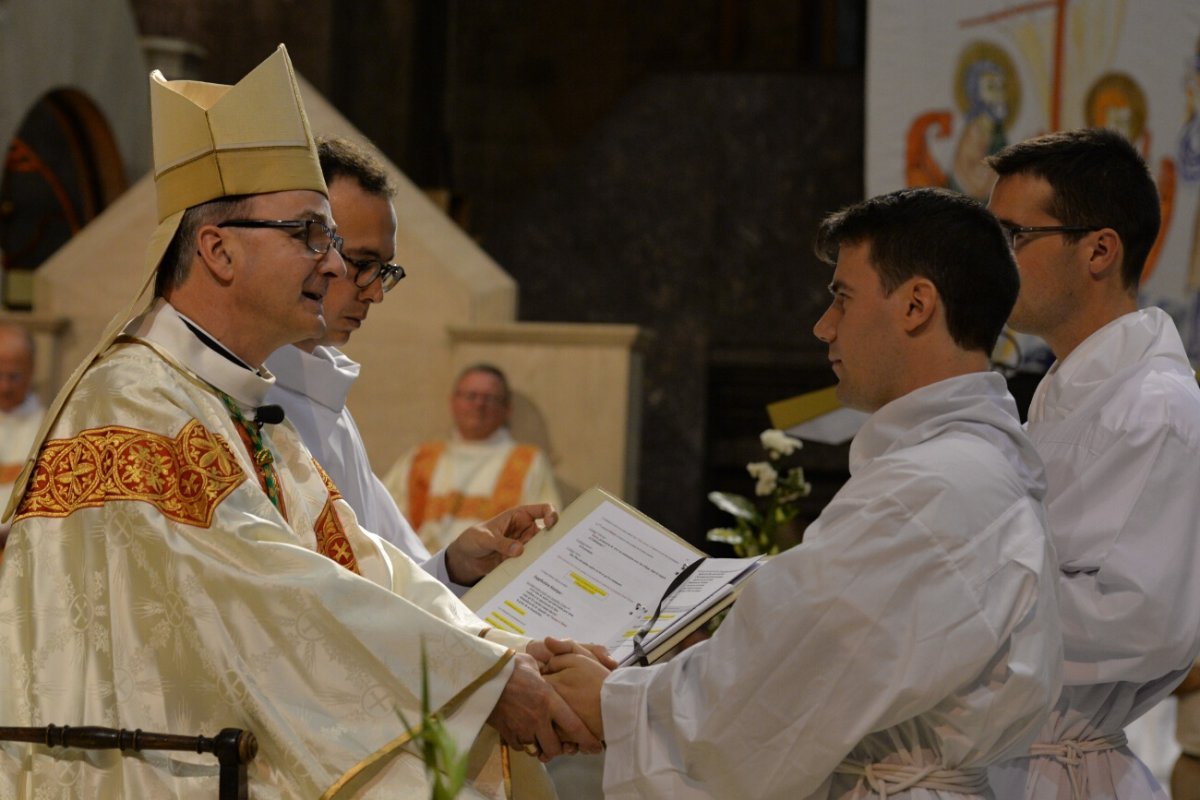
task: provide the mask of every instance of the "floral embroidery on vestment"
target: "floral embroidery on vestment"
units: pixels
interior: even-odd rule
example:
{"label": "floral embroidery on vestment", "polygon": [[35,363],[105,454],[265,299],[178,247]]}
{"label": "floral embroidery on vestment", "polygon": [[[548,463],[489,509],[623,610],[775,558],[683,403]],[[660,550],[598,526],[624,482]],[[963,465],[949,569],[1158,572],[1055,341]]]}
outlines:
{"label": "floral embroidery on vestment", "polygon": [[110,426],[84,430],[71,439],[48,440],[42,447],[25,494],[17,510],[14,520],[36,517],[66,517],[78,509],[99,507],[111,501],[147,501],[172,521],[208,528],[217,507],[246,477],[225,440],[191,419],[175,438],[123,426]]}

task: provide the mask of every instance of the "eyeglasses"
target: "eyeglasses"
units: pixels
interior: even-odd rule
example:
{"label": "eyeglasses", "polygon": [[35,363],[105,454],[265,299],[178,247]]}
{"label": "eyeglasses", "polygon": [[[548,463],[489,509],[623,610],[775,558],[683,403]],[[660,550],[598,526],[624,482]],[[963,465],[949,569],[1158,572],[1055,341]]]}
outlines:
{"label": "eyeglasses", "polygon": [[355,268],[356,272],[354,279],[355,285],[360,288],[367,288],[378,278],[382,280],[382,290],[386,293],[391,289],[401,280],[406,277],[406,271],[402,266],[371,259],[359,260],[351,258],[339,250],[344,261]]}
{"label": "eyeglasses", "polygon": [[1017,235],[1040,233],[1061,233],[1065,234],[1094,232],[1101,229],[1101,226],[1069,226],[1065,225],[1045,226],[1019,226],[1006,223],[1001,223],[1011,248],[1015,249],[1017,245]]}
{"label": "eyeglasses", "polygon": [[480,392],[461,390],[454,393],[456,397],[470,403],[479,402],[486,406],[493,407],[498,407],[506,405],[507,401],[506,397]]}
{"label": "eyeglasses", "polygon": [[340,252],[344,244],[344,240],[322,221],[314,219],[278,220],[233,219],[218,223],[216,227],[296,229],[304,229],[304,244],[313,253],[323,255],[329,252],[331,248]]}

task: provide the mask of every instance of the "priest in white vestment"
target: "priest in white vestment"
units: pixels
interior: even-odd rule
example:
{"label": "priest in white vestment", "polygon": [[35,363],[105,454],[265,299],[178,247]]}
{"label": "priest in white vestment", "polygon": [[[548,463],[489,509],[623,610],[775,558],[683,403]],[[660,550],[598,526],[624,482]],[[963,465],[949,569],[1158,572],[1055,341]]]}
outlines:
{"label": "priest in white vestment", "polygon": [[[48,436],[16,485],[13,533],[0,576],[0,719],[11,725],[100,725],[189,735],[240,726],[253,732],[261,749],[248,768],[250,794],[256,798],[429,797],[427,766],[407,727],[421,724],[422,652],[428,660],[428,704],[442,713],[459,752],[472,751],[470,797],[541,797],[553,793],[539,764],[501,752],[496,739],[552,757],[569,748],[598,749],[578,718],[541,679],[522,639],[488,629],[446,589],[395,548],[364,529],[289,423],[271,424],[262,411],[273,377],[259,365],[279,346],[324,332],[322,300],[330,281],[346,272],[321,173],[286,51],[282,47],[235,87],[151,79],[160,221],[148,252],[157,299],[114,340],[107,335],[47,414]],[[58,797],[211,798],[217,766],[199,754],[101,751],[73,757],[43,746],[7,744],[0,749],[0,797],[38,798],[52,785]],[[512,535],[532,535],[535,515],[527,508],[508,517]]]}
{"label": "priest in white vestment", "polygon": [[449,401],[455,428],[449,439],[424,442],[407,451],[383,479],[387,489],[428,548],[435,551],[450,544],[465,528],[519,503],[549,503],[558,507],[560,500],[549,458],[535,445],[515,441],[507,426],[511,408],[511,392],[505,374],[492,364],[475,364],[461,371]]}
{"label": "priest in white vestment", "polygon": [[1159,229],[1158,193],[1138,150],[1115,132],[1091,129],[1050,134],[1011,146],[989,159],[999,177],[988,205],[1010,233],[1022,277],[1021,292],[1009,323],[1016,329],[1043,337],[1058,359],[1037,388],[1029,410],[1027,432],[1046,465],[1049,488],[1046,505],[1058,559],[1058,592],[1064,639],[1064,688],[1030,755],[993,770],[1001,796],[1039,800],[1138,800],[1167,797],[1147,766],[1127,747],[1124,727],[1167,696],[1184,679],[1200,651],[1200,477],[1200,390],[1173,322],[1161,309],[1137,309],[1137,284]]}
{"label": "priest in white vestment", "polygon": [[1000,376],[988,370],[988,356],[1017,294],[1017,274],[1002,231],[981,204],[943,190],[917,189],[875,198],[826,218],[818,239],[818,254],[835,265],[832,303],[813,330],[827,346],[843,404],[873,413],[851,444],[849,481],[806,532],[804,543],[772,559],[753,576],[715,636],[664,664],[606,672],[571,654],[552,659],[550,678],[607,743],[604,791],[607,798],[691,798],[956,800],[998,798],[988,786],[986,766],[1029,746],[1059,688],[1061,647],[1054,596],[1054,564],[1041,501],[1046,489],[1041,461],[1020,428],[1015,405]]}
{"label": "priest in white vestment", "polygon": [[395,188],[381,162],[363,145],[338,137],[322,137],[316,143],[321,168],[329,190],[330,205],[344,242],[342,254],[347,264],[346,275],[332,279],[323,301],[327,326],[324,336],[279,348],[265,363],[277,380],[266,400],[283,408],[308,447],[355,512],[361,526],[390,541],[458,595],[502,561],[520,554],[524,547],[516,540],[498,537],[482,526],[463,527],[451,543],[432,557],[372,469],[366,448],[346,401],[361,366],[338,349],[366,322],[372,306],[382,302],[406,275],[402,266],[390,262],[395,258],[396,217],[391,200]]}

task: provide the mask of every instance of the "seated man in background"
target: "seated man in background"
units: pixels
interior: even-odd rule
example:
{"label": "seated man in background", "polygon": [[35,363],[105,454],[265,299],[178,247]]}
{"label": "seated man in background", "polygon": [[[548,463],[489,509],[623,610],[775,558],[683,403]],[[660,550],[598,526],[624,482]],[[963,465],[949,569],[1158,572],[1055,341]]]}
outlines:
{"label": "seated man in background", "polygon": [[549,461],[536,446],[515,442],[507,427],[511,410],[511,393],[504,372],[491,364],[477,364],[460,372],[449,401],[455,429],[450,440],[421,443],[403,456],[388,473],[384,483],[427,547],[435,551],[451,541],[465,528],[520,503],[550,503],[558,507],[560,500]]}
{"label": "seated man in background", "polygon": [[1021,429],[1015,404],[988,358],[1018,292],[1017,270],[1003,230],[980,203],[945,190],[915,188],[877,197],[834,214],[821,223],[816,252],[834,267],[831,304],[813,330],[827,346],[843,404],[873,413],[852,441],[849,480],[805,533],[804,543],[771,559],[752,577],[715,636],[656,666],[608,671],[571,653],[551,659],[548,678],[607,744],[604,784],[606,798],[893,798],[900,800],[990,798],[986,766],[1027,746],[1043,723],[1060,684],[1061,643],[1054,592],[1056,570],[1041,504],[1046,488],[1041,461]]}
{"label": "seated man in background", "polygon": [[[499,536],[484,526],[460,527],[455,538],[432,558],[372,469],[358,428],[346,405],[347,396],[359,373],[360,365],[338,350],[366,320],[372,305],[383,302],[386,293],[406,275],[402,266],[391,263],[395,256],[396,219],[391,200],[395,191],[381,162],[365,148],[341,138],[319,138],[316,150],[329,191],[330,207],[344,241],[342,252],[347,268],[345,275],[332,278],[322,302],[327,326],[323,336],[280,348],[265,363],[277,380],[266,399],[282,407],[308,447],[355,512],[362,527],[389,540],[430,573],[460,594],[505,558],[521,554],[521,542]],[[490,518],[508,509],[504,506],[484,518]]]}
{"label": "seated man in background", "polygon": [[[7,506],[13,485],[27,458],[42,420],[44,409],[37,396],[30,392],[34,369],[34,345],[32,337],[26,329],[16,324],[0,323],[0,509]],[[2,550],[10,528],[6,522],[0,525],[0,552]]]}

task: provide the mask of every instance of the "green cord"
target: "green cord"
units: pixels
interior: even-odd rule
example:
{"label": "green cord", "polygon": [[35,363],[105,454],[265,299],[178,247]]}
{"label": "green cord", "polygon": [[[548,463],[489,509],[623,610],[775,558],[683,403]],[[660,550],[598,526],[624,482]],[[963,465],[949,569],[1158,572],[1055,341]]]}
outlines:
{"label": "green cord", "polygon": [[216,390],[234,420],[245,433],[252,446],[254,460],[260,471],[268,498],[275,507],[280,511],[279,492],[274,465],[274,458],[269,448],[264,445],[259,424],[248,422],[237,403],[229,396],[223,392]]}

